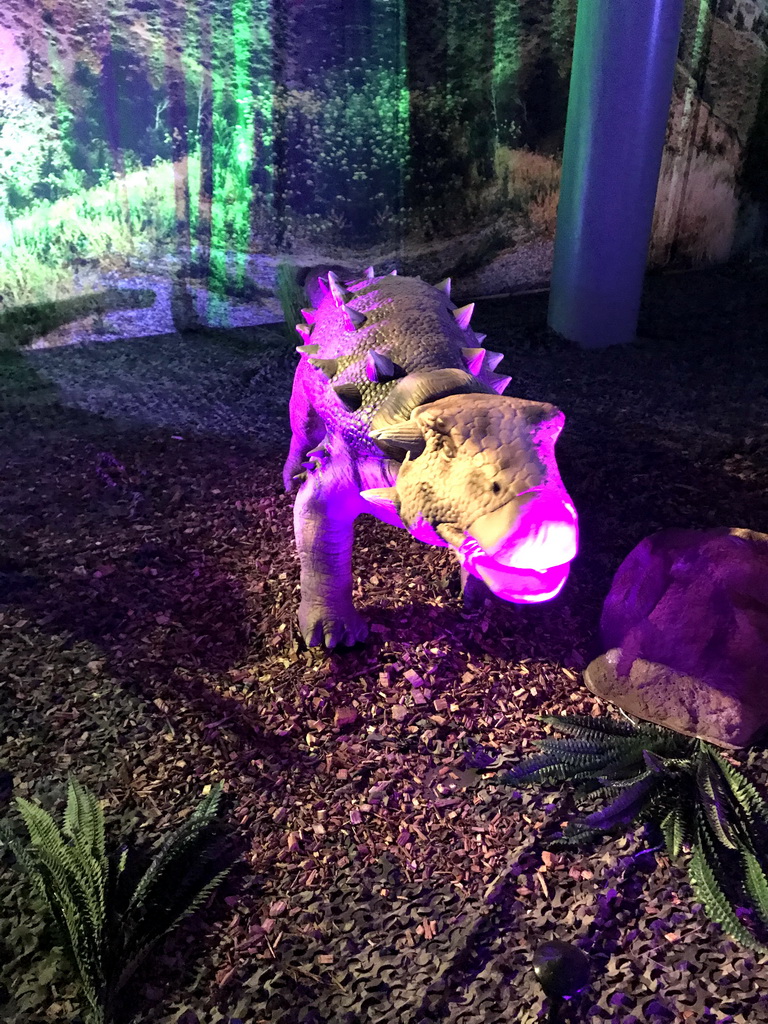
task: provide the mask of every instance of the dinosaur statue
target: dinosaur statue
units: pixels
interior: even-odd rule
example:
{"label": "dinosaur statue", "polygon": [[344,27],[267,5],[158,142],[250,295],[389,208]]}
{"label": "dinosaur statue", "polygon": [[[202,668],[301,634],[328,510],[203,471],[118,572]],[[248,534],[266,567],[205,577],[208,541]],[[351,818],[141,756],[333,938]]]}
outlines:
{"label": "dinosaur statue", "polygon": [[303,340],[290,403],[291,443],[283,478],[287,491],[300,484],[293,513],[301,571],[300,629],[309,646],[351,645],[367,637],[366,622],[353,606],[351,560],[354,520],[363,511],[403,528],[425,543],[451,547],[461,564],[463,578],[477,577],[496,595],[512,602],[543,602],[555,596],[564,584],[577,549],[577,516],[555,462],[554,446],[565,416],[550,404],[501,396],[511,379],[493,372],[503,355],[482,348],[484,337],[470,330],[473,303],[457,309],[450,299],[450,278],[433,287],[418,278],[375,274],[371,267],[360,280],[344,283],[332,272],[319,280],[323,297],[316,308],[301,311],[305,322],[296,327]]}

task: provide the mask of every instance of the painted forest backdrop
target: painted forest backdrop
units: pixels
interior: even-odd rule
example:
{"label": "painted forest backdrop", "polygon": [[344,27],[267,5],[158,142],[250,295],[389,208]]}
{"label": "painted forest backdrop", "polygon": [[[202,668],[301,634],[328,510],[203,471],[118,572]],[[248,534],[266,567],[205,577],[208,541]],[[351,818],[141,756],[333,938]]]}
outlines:
{"label": "painted forest backdrop", "polygon": [[[272,292],[278,262],[369,264],[436,276],[453,272],[473,294],[506,291],[547,280],[551,257],[577,0],[186,0],[4,0],[0,13],[0,289],[4,310],[109,290],[119,306],[149,306],[167,291],[174,326],[240,324],[280,318]],[[764,245],[768,187],[768,0],[687,0],[650,256],[652,262],[719,260]],[[128,320],[108,331],[143,333],[163,328]]]}

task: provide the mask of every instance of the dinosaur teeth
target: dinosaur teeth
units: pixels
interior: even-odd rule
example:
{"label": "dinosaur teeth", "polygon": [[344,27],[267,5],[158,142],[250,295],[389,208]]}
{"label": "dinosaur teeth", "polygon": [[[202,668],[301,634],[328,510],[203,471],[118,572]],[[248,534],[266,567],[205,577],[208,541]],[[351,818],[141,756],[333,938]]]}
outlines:
{"label": "dinosaur teeth", "polygon": [[490,371],[495,369],[505,356],[501,353],[495,352],[488,350],[486,358],[486,365]]}
{"label": "dinosaur teeth", "polygon": [[305,341],[309,339],[311,332],[310,327],[305,324],[297,324],[295,328],[297,332]]}
{"label": "dinosaur teeth", "polygon": [[366,315],[360,311],[354,309],[345,303],[341,307],[345,318],[345,322],[348,329],[357,330],[366,322]]}
{"label": "dinosaur teeth", "polygon": [[361,407],[362,403],[362,395],[359,388],[354,383],[344,383],[333,386],[333,389],[344,405],[351,411],[355,411]]}
{"label": "dinosaur teeth", "polygon": [[308,357],[311,365],[322,372],[329,379],[336,375],[338,368],[338,361],[335,359],[329,359],[313,357]]}
{"label": "dinosaur teeth", "polygon": [[374,488],[361,491],[361,496],[364,500],[381,508],[399,515],[399,503],[397,497],[397,493],[394,487],[388,488]]}
{"label": "dinosaur teeth", "polygon": [[451,292],[451,277],[447,277],[441,281],[434,286],[437,290],[442,291],[449,299]]}
{"label": "dinosaur teeth", "polygon": [[313,343],[311,344],[301,345],[296,347],[296,351],[301,355],[313,356],[319,351],[319,343]]}
{"label": "dinosaur teeth", "polygon": [[474,303],[470,303],[462,307],[453,310],[452,313],[459,327],[463,330],[467,329],[469,325],[474,309]]}
{"label": "dinosaur teeth", "polygon": [[328,274],[328,281],[330,292],[337,306],[343,306],[352,296],[346,290],[332,270]]}
{"label": "dinosaur teeth", "polygon": [[494,374],[492,379],[489,382],[490,386],[499,394],[501,395],[513,379],[509,376],[496,375]]}
{"label": "dinosaur teeth", "polygon": [[481,371],[486,354],[485,348],[462,348],[462,354],[467,364],[467,368],[472,375],[477,376]]}
{"label": "dinosaur teeth", "polygon": [[311,325],[315,323],[317,318],[317,310],[311,309],[301,309],[301,314],[304,319],[307,323]]}

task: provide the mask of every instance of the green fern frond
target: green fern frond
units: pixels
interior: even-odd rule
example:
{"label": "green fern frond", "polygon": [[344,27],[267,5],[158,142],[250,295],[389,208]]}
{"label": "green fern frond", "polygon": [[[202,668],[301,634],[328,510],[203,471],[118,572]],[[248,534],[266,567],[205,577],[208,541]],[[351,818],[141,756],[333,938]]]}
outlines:
{"label": "green fern frond", "polygon": [[683,843],[688,839],[685,818],[680,808],[676,806],[672,808],[660,823],[660,826],[668,854],[673,859],[677,859],[681,852]]}
{"label": "green fern frond", "polygon": [[768,881],[762,864],[754,852],[743,847],[740,851],[744,862],[746,889],[759,916],[763,923],[768,927]]}
{"label": "green fern frond", "polygon": [[578,821],[573,821],[564,828],[560,836],[548,841],[548,847],[553,850],[578,848],[600,840],[605,834],[604,830],[598,828],[596,829],[582,828]]}
{"label": "green fern frond", "polygon": [[604,832],[609,831],[631,820],[638,812],[643,803],[647,800],[650,793],[657,784],[657,780],[653,773],[647,772],[637,778],[634,784],[618,795],[611,803],[587,816],[579,823],[582,828],[593,829],[599,829]]}
{"label": "green fern frond", "polygon": [[730,822],[728,797],[718,771],[717,764],[707,751],[703,749],[698,759],[696,778],[699,803],[715,836],[727,848],[736,849],[739,844]]}
{"label": "green fern frond", "polygon": [[768,952],[768,948],[761,944],[749,930],[739,920],[729,899],[717,878],[723,874],[723,869],[717,857],[713,838],[707,834],[705,821],[699,820],[696,831],[696,840],[689,867],[689,872],[695,895],[704,906],[710,918],[721,926],[725,932],[747,947],[759,952]]}
{"label": "green fern frond", "polygon": [[77,863],[60,830],[54,819],[46,810],[22,797],[16,797],[16,803],[28,832],[33,848],[46,850],[57,859],[63,869],[76,875]]}
{"label": "green fern frond", "polygon": [[718,751],[711,749],[710,754],[717,764],[728,785],[734,801],[750,822],[760,818],[768,825],[768,804],[758,790],[744,775],[741,771],[729,763]]}
{"label": "green fern frond", "polygon": [[619,745],[608,743],[602,740],[588,740],[576,738],[567,739],[551,738],[535,740],[536,747],[541,751],[555,753],[562,759],[572,755],[606,756],[610,753],[618,753],[620,749]]}
{"label": "green fern frond", "polygon": [[160,925],[155,922],[155,926],[147,930],[143,930],[133,937],[134,944],[129,945],[129,957],[122,969],[115,987],[118,991],[123,988],[159,941],[185,919],[203,907],[211,895],[226,877],[231,869],[230,864],[211,878],[206,884],[197,890]]}
{"label": "green fern frond", "polygon": [[591,778],[604,785],[610,785],[615,784],[619,787],[627,783],[631,785],[638,776],[647,772],[648,768],[644,759],[645,741],[637,740],[616,754],[587,766],[570,777],[575,780],[579,780]]}
{"label": "green fern frond", "polygon": [[184,857],[215,821],[221,797],[221,787],[217,783],[201,801],[189,816],[161,845],[152,862],[133,892],[129,906],[129,911],[136,911],[140,908],[159,879]]}
{"label": "green fern frond", "polygon": [[566,716],[537,716],[541,722],[548,724],[558,731],[579,738],[592,740],[607,736],[616,737],[630,737],[635,735],[636,731],[635,725],[627,721],[604,716],[599,718],[595,718],[585,715],[570,715]]}
{"label": "green fern frond", "polygon": [[32,885],[39,900],[47,903],[47,894],[45,886],[39,872],[35,861],[18,837],[5,823],[0,823],[0,841],[8,847],[12,853],[20,870],[25,874]]}
{"label": "green fern frond", "polygon": [[663,765],[664,770],[667,774],[680,776],[689,775],[695,775],[697,761],[696,763],[695,757],[682,758],[667,756],[658,753],[658,751],[652,751],[652,756],[657,758],[659,762]]}
{"label": "green fern frond", "polygon": [[633,786],[637,782],[640,777],[648,777],[649,773],[647,769],[643,769],[639,764],[636,770],[631,776],[616,778],[604,775],[597,777],[597,781],[602,784],[598,793],[608,795],[613,795]]}
{"label": "green fern frond", "polygon": [[96,795],[73,778],[69,778],[68,783],[67,805],[65,810],[63,832],[71,839],[84,842],[94,858],[99,859],[105,857],[105,831],[103,811]]}

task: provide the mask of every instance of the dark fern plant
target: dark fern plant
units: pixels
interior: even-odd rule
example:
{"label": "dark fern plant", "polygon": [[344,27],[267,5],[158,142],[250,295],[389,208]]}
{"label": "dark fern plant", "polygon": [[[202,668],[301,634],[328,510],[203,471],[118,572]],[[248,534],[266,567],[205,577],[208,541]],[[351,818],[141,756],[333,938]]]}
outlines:
{"label": "dark fern plant", "polygon": [[715,746],[652,724],[584,716],[542,717],[541,720],[568,737],[537,740],[538,753],[529,756],[501,777],[510,785],[571,782],[592,799],[606,801],[598,810],[577,817],[565,827],[551,845],[563,847],[586,844],[633,822],[657,825],[669,857],[677,859],[685,847],[691,851],[688,869],[694,892],[709,914],[725,931],[746,946],[762,953],[768,949],[740,919],[737,907],[749,908],[768,928],[768,805],[753,784]]}
{"label": "dark fern plant", "polygon": [[114,1020],[118,997],[157,942],[202,905],[230,870],[233,862],[232,851],[216,826],[221,794],[218,786],[203,798],[190,815],[161,844],[145,871],[136,866],[125,845],[112,855],[107,849],[103,810],[94,794],[75,780],[69,780],[65,813],[61,828],[46,810],[20,797],[15,801],[28,834],[23,838],[4,824],[0,830],[0,838],[10,849],[50,917],[79,984],[88,1024],[107,1024]]}

